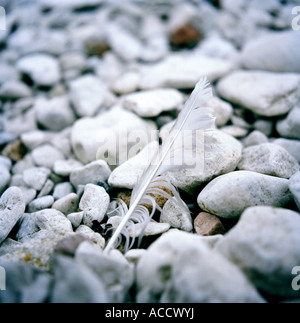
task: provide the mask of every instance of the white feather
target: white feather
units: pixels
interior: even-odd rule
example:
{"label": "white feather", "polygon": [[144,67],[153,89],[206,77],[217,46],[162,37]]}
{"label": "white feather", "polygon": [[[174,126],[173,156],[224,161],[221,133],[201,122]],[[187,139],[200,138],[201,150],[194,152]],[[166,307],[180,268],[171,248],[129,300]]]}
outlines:
{"label": "white feather", "polygon": [[[210,129],[214,127],[215,120],[211,113],[211,109],[203,108],[199,108],[204,104],[212,97],[212,90],[206,78],[202,78],[197,84],[195,88],[178,117],[168,136],[154,156],[152,162],[143,174],[132,192],[129,210],[125,203],[120,202],[119,210],[122,220],[109,241],[105,249],[106,253],[116,246],[120,241],[121,233],[126,239],[124,250],[130,249],[134,242],[134,238],[129,245],[129,238],[128,229],[133,229],[135,223],[142,223],[144,230],[157,209],[161,211],[154,198],[149,194],[157,194],[169,199],[174,199],[177,203],[184,211],[189,213],[188,208],[180,196],[177,190],[170,182],[167,176],[163,176],[167,172],[176,168],[186,166],[182,165],[171,164],[170,161],[177,155],[186,153],[182,138],[185,130],[193,131]],[[162,190],[157,187],[162,186],[171,190],[173,196]],[[145,205],[152,205],[152,210],[151,215]],[[143,232],[140,236],[140,242],[143,235]]]}

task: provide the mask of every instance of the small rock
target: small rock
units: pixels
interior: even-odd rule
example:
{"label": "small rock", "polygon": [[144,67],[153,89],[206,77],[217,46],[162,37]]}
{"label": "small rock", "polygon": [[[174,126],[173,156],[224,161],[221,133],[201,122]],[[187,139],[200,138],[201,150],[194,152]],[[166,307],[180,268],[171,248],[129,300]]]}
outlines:
{"label": "small rock", "polygon": [[288,179],[299,170],[299,165],[297,161],[283,148],[277,145],[270,143],[261,144],[249,147],[243,150],[241,162],[238,165],[238,169],[251,171],[267,175],[275,176]]}
{"label": "small rock", "polygon": [[24,158],[15,164],[12,168],[12,173],[15,174],[23,174],[24,171],[28,169],[36,167],[35,166],[35,165],[32,158],[30,154],[27,154]]}
{"label": "small rock", "polygon": [[83,211],[81,212],[79,212],[68,214],[67,217],[70,221],[72,224],[74,230],[78,229],[78,228],[82,222],[84,213]]}
{"label": "small rock", "polygon": [[33,167],[35,168],[30,168],[24,171],[23,176],[24,181],[26,185],[33,188],[38,191],[42,189],[46,182],[50,174],[50,170],[48,168],[42,167]]}
{"label": "small rock", "polygon": [[111,171],[108,165],[105,161],[101,160],[98,160],[81,167],[77,167],[71,172],[70,177],[70,181],[73,185],[74,187],[78,187],[79,185],[92,184],[97,184],[98,181],[106,181],[110,175]]}
{"label": "small rock", "polygon": [[197,30],[193,27],[189,25],[184,25],[175,30],[171,33],[170,40],[171,45],[176,49],[181,49],[186,48],[191,49],[197,46],[199,42],[203,37],[198,30]]}
{"label": "small rock", "polygon": [[79,208],[84,211],[83,222],[86,226],[92,227],[94,221],[101,222],[103,219],[107,210],[110,200],[109,196],[103,188],[92,184],[87,184],[85,188],[84,193],[80,201]]}
{"label": "small rock", "polygon": [[160,220],[161,223],[166,223],[170,224],[171,227],[180,229],[187,232],[191,232],[193,229],[192,216],[183,210],[175,203],[171,200],[168,200],[165,204],[163,208],[163,212],[161,213]]}
{"label": "small rock", "polygon": [[0,89],[0,97],[4,99],[18,99],[26,97],[30,97],[32,95],[32,91],[31,90],[27,85],[22,82],[15,80],[9,80],[2,85]]}
{"label": "small rock", "polygon": [[54,199],[53,196],[47,195],[49,196],[44,196],[36,199],[29,203],[28,207],[28,211],[29,213],[33,213],[41,210],[51,208],[52,204],[54,203]]}
{"label": "small rock", "polygon": [[140,74],[137,72],[133,71],[129,71],[123,75],[121,75],[115,80],[111,86],[112,90],[116,93],[121,94],[128,94],[137,91],[137,90],[139,86],[140,78]]}
{"label": "small rock", "polygon": [[292,268],[299,265],[300,261],[300,214],[286,209],[279,209],[267,206],[260,206],[247,209],[242,215],[238,223],[216,246],[216,250],[242,269],[245,274],[254,285],[258,289],[272,296],[287,297],[299,297],[299,291],[294,291],[291,287],[291,283],[293,279]]}
{"label": "small rock", "polygon": [[93,231],[92,229],[85,225],[81,225],[76,229],[76,233],[78,233],[82,234],[88,238],[93,244],[93,246],[97,248],[98,249],[103,250],[105,246],[105,240],[100,234]]}
{"label": "small rock", "polygon": [[183,96],[178,90],[172,89],[160,89],[158,90],[153,90],[143,91],[127,95],[124,99],[123,106],[127,109],[132,111],[136,113],[142,117],[153,117],[157,116],[163,112],[173,110],[178,110],[183,103]]}
{"label": "small rock", "polygon": [[60,240],[59,240],[54,249],[55,254],[60,254],[73,257],[75,256],[76,250],[82,242],[90,240],[87,237],[82,234],[78,233],[71,233],[64,238]]}
{"label": "small rock", "polygon": [[300,163],[300,140],[293,140],[281,138],[274,140],[273,143],[278,145],[284,148],[285,149]]}
{"label": "small rock", "polygon": [[11,169],[12,165],[12,161],[7,157],[5,157],[0,155],[0,166],[4,166],[8,171]]}
{"label": "small rock", "polygon": [[259,115],[268,117],[284,115],[292,109],[297,103],[299,99],[299,85],[300,79],[297,74],[282,74],[258,71],[236,71],[222,79],[217,86],[218,93],[224,98],[232,103],[243,106],[244,107]]}
{"label": "small rock", "polygon": [[56,162],[55,161],[54,167],[53,169],[56,174],[65,177],[67,177],[78,168],[82,168],[83,166],[83,164],[78,161],[74,159],[70,159],[68,160],[60,160]]}
{"label": "small rock", "polygon": [[266,135],[260,131],[256,130],[250,133],[247,137],[242,140],[242,142],[246,148],[252,146],[268,143],[269,140],[268,139]]}
{"label": "small rock", "polygon": [[52,231],[58,233],[64,234],[69,232],[73,232],[72,226],[70,221],[66,218],[66,216],[59,211],[54,209],[45,209],[35,213],[34,215],[36,219],[36,223],[41,230]]}
{"label": "small rock", "polygon": [[228,103],[222,100],[217,97],[213,97],[213,98],[209,100],[206,104],[206,106],[211,107],[214,109],[214,115],[216,119],[216,124],[219,128],[220,127],[224,126],[231,118],[233,114],[233,107]]}
{"label": "small rock", "polygon": [[52,135],[48,132],[39,130],[32,130],[34,131],[26,132],[21,134],[21,140],[22,142],[29,151],[31,151],[40,146],[46,143],[51,140]]}
{"label": "small rock", "polygon": [[38,196],[38,198],[48,195],[51,193],[54,187],[54,184],[52,180],[48,179],[43,187],[40,192]]}
{"label": "small rock", "polygon": [[44,167],[46,167],[50,169],[53,169],[55,162],[61,160],[65,160],[65,156],[58,150],[51,145],[47,144],[45,144],[34,149],[31,154],[34,162],[37,166]]}
{"label": "small rock", "polygon": [[253,125],[254,129],[255,129],[262,132],[263,133],[268,137],[269,136],[272,134],[274,128],[274,124],[272,120],[258,119],[260,120],[255,121]]}
{"label": "small rock", "polygon": [[36,85],[40,86],[51,86],[59,82],[61,76],[60,71],[59,65],[56,59],[50,55],[44,54],[31,54],[20,59],[17,63],[17,69],[22,73],[29,76]]}
{"label": "small rock", "polygon": [[25,205],[22,192],[19,188],[15,187],[11,187],[5,191],[1,197],[0,202],[0,245],[4,241],[13,228],[17,222],[22,216],[25,210]]}
{"label": "small rock", "polygon": [[207,212],[223,218],[235,218],[240,216],[247,207],[262,205],[261,206],[267,205],[275,207],[285,207],[292,199],[292,197],[288,187],[289,180],[247,171],[237,171],[219,177],[210,182],[202,191],[198,197],[198,204],[201,209]]}
{"label": "small rock", "polygon": [[2,154],[3,156],[7,157],[11,160],[15,162],[17,162],[23,159],[26,154],[26,149],[21,140],[18,140],[14,142],[9,144],[3,149]]}
{"label": "small rock", "polygon": [[85,51],[87,55],[92,56],[98,56],[102,57],[110,48],[108,44],[105,42],[100,40],[92,39],[94,40],[90,40],[85,43]]}
{"label": "small rock", "polygon": [[23,196],[24,201],[26,206],[32,201],[36,198],[37,194],[37,191],[35,189],[31,188],[23,187],[18,187],[21,189]]}
{"label": "small rock", "polygon": [[222,235],[226,233],[226,231],[222,223],[219,218],[214,215],[208,213],[202,212],[195,218],[194,223],[195,232],[200,235],[205,236],[212,236],[222,234]]}
{"label": "small rock", "polygon": [[0,196],[3,193],[9,184],[11,179],[10,173],[8,169],[2,164],[0,164],[0,175],[1,173],[0,180]]}
{"label": "small rock", "polygon": [[220,130],[229,135],[236,138],[241,138],[245,137],[248,133],[248,130],[237,126],[231,125],[233,126],[226,126],[221,128]]}
{"label": "small rock", "polygon": [[146,250],[144,249],[132,249],[128,251],[127,251],[125,255],[126,260],[130,263],[137,265],[137,264],[142,257],[146,252]]}
{"label": "small rock", "polygon": [[52,208],[58,210],[67,216],[69,214],[77,211],[78,209],[79,200],[78,196],[74,193],[71,193],[57,200],[52,206]]}
{"label": "small rock", "polygon": [[60,183],[55,186],[53,194],[54,199],[57,200],[62,198],[68,195],[69,194],[74,193],[74,189],[72,185],[68,182],[64,182],[66,183]]}
{"label": "small rock", "polygon": [[70,99],[75,109],[76,113],[80,117],[90,117],[96,114],[100,109],[103,105],[105,101],[105,97],[107,90],[104,84],[98,77],[91,75],[86,75],[74,80],[70,84]]}
{"label": "small rock", "polygon": [[300,210],[300,172],[295,173],[290,179],[290,183],[289,186],[290,190],[294,197],[294,199],[297,205],[299,210]]}
{"label": "small rock", "polygon": [[277,122],[277,124],[276,128],[279,134],[283,137],[295,139],[300,139],[300,107],[295,107],[297,108],[292,109],[286,118],[282,120]]}
{"label": "small rock", "polygon": [[16,239],[20,242],[24,242],[29,239],[31,239],[34,235],[36,233],[40,231],[40,229],[36,222],[36,214],[34,213],[32,214],[24,214],[21,218],[18,223],[19,227],[19,229],[16,235]]}

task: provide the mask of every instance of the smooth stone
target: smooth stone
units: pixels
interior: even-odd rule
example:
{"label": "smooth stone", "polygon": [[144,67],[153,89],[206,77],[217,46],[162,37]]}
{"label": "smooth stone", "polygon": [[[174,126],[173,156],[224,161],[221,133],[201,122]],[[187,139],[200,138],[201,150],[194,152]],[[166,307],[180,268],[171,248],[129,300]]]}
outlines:
{"label": "smooth stone", "polygon": [[4,99],[18,99],[26,97],[31,97],[32,93],[31,89],[24,83],[20,81],[15,80],[11,80],[6,82],[1,86],[0,91],[0,97]]}
{"label": "smooth stone", "polygon": [[206,104],[206,106],[211,107],[214,109],[214,115],[216,119],[216,123],[217,127],[221,127],[227,124],[227,123],[231,118],[233,114],[233,107],[228,103],[224,101],[217,97],[213,97],[213,98],[209,100]]}
{"label": "smooth stone", "polygon": [[286,118],[282,120],[277,122],[277,124],[276,128],[281,137],[283,137],[295,139],[300,139],[300,106],[299,108],[298,106],[293,109],[290,112]]}
{"label": "smooth stone", "polygon": [[299,210],[300,210],[300,172],[295,173],[290,179],[290,183],[289,186],[290,190],[293,195],[295,201],[297,205]]}
{"label": "smooth stone", "polygon": [[128,94],[137,91],[137,90],[139,86],[140,78],[140,74],[137,72],[133,71],[129,71],[123,75],[121,75],[115,80],[111,86],[111,88],[115,93],[122,94]]}
{"label": "smooth stone", "polygon": [[167,87],[181,89],[193,89],[201,77],[206,76],[210,82],[213,82],[227,74],[233,69],[233,65],[230,61],[216,58],[211,58],[197,54],[185,53],[187,54],[174,54],[170,55],[165,59],[158,63],[145,66],[142,70],[141,74],[140,89],[146,89],[163,88]]}
{"label": "smooth stone", "polygon": [[109,204],[110,202],[110,196],[106,192],[104,188],[91,184],[87,184],[85,188],[84,193],[80,201],[79,206],[80,210],[84,211],[83,222],[86,225],[91,228],[93,224],[93,221],[98,221],[99,223],[103,220]]}
{"label": "smooth stone", "polygon": [[[154,124],[141,119],[133,113],[118,107],[116,107],[94,118],[84,118],[76,122],[72,129],[71,140],[73,150],[78,160],[85,164],[99,159],[106,160],[110,166],[116,166],[134,156],[137,153],[131,154],[130,153],[132,146],[128,141],[129,134],[132,142],[140,141],[138,146],[142,148],[148,144],[151,133],[151,130],[156,130]],[[141,139],[141,133],[146,134]],[[106,153],[107,151],[109,156],[105,159]],[[119,144],[116,143],[118,139]]]}
{"label": "smooth stone", "polygon": [[247,136],[247,137],[242,140],[242,144],[243,143],[245,148],[252,146],[268,143],[269,141],[267,137],[263,132],[256,130],[252,132]]}
{"label": "smooth stone", "polygon": [[253,206],[264,206],[283,207],[291,203],[292,197],[288,187],[289,180],[247,171],[236,171],[219,177],[210,182],[202,191],[199,195],[197,201],[200,208],[205,211],[223,218],[235,218],[240,216],[246,208]]}
{"label": "smooth stone", "polygon": [[214,215],[208,213],[202,212],[195,218],[194,223],[195,232],[200,235],[205,236],[212,236],[226,233],[226,231],[222,223],[219,218]]}
{"label": "smooth stone", "polygon": [[64,214],[57,210],[53,209],[44,209],[33,214],[35,215],[36,221],[37,226],[42,230],[53,231],[53,232],[62,233],[64,234],[69,232],[73,232],[72,226],[70,221],[68,220]]}
{"label": "smooth stone", "polygon": [[220,128],[220,130],[227,134],[232,136],[236,138],[242,138],[248,135],[248,131],[247,129],[232,125],[233,126],[227,126]]}
{"label": "smooth stone", "polygon": [[47,144],[45,144],[34,149],[31,154],[33,160],[36,165],[42,167],[46,167],[50,169],[53,169],[55,162],[61,160],[65,160],[65,157],[62,152],[61,152],[57,149],[51,145]]}
{"label": "smooth stone", "polygon": [[75,121],[76,117],[73,111],[70,106],[68,96],[59,96],[49,100],[42,98],[36,100],[35,106],[37,121],[41,125],[46,129],[52,131],[58,131],[62,130],[67,127],[72,125]]}
{"label": "smooth stone", "polygon": [[103,160],[98,160],[81,167],[77,167],[71,172],[70,177],[70,181],[76,189],[79,185],[93,184],[97,184],[100,181],[106,181],[109,177],[111,173],[111,171],[107,163]]}
{"label": "smooth stone", "polygon": [[76,212],[78,209],[79,199],[77,195],[78,194],[72,193],[69,194],[57,200],[53,203],[52,208],[58,210],[67,216],[68,214]]}
{"label": "smooth stone", "polygon": [[29,154],[27,154],[23,159],[19,161],[14,165],[13,165],[12,169],[12,173],[15,175],[16,174],[23,174],[25,170],[36,167],[33,161],[32,156]]}
{"label": "smooth stone", "polygon": [[50,141],[52,137],[52,133],[46,131],[38,130],[33,130],[33,131],[22,133],[20,137],[22,142],[29,151],[31,151],[40,146]]}
{"label": "smooth stone", "polygon": [[84,167],[82,166],[84,165],[80,162],[74,159],[69,159],[67,160],[62,160],[55,162],[53,169],[56,174],[65,177],[67,177],[78,168]]}
{"label": "smooth stone", "polygon": [[33,81],[33,82],[39,86],[51,86],[59,82],[61,76],[60,74],[60,70],[58,62],[55,58],[49,55],[45,54],[31,54],[20,59],[17,63],[17,69],[22,73],[28,75]]}
{"label": "smooth stone", "polygon": [[53,196],[47,195],[49,196],[44,196],[36,199],[29,203],[28,208],[28,212],[31,213],[37,212],[41,210],[51,208],[52,204],[54,203],[54,199]]}
{"label": "smooth stone", "polygon": [[168,200],[165,204],[163,208],[163,212],[161,213],[160,220],[161,223],[166,223],[170,224],[171,227],[183,230],[183,231],[190,232],[193,230],[193,223],[191,215],[185,211],[180,208],[174,201],[170,200]]}
{"label": "smooth stone", "polygon": [[82,222],[83,217],[84,213],[83,211],[81,212],[79,212],[68,214],[67,217],[70,221],[72,224],[72,226],[74,230],[78,229],[78,228]]}
{"label": "smooth stone", "polygon": [[239,266],[256,288],[270,295],[282,297],[299,297],[299,291],[294,291],[291,287],[291,283],[293,279],[292,268],[299,265],[300,259],[300,214],[290,210],[277,208],[266,206],[260,206],[247,209],[242,215],[237,225],[217,244],[215,249],[235,264]]}
{"label": "smooth stone", "polygon": [[262,132],[263,133],[268,137],[272,134],[274,127],[273,121],[272,120],[260,119],[256,121],[255,121],[253,125],[254,129],[255,129]]}
{"label": "smooth stone", "polygon": [[11,179],[11,176],[9,171],[5,165],[1,163],[0,166],[0,175],[1,173],[0,180],[0,196],[3,193],[9,184]]}
{"label": "smooth stone", "polygon": [[278,139],[274,140],[273,143],[278,145],[282,147],[288,151],[300,164],[300,140],[293,140],[281,138]]}
{"label": "smooth stone", "polygon": [[234,104],[240,105],[245,108],[259,115],[267,117],[280,116],[289,112],[298,102],[300,93],[299,91],[300,77],[296,74],[283,74],[259,71],[235,71],[222,79],[217,86],[217,90],[219,95]]}
{"label": "smooth stone", "polygon": [[0,202],[0,243],[2,243],[6,238],[20,218],[23,216],[25,209],[25,205],[22,192],[19,188],[15,187],[10,187],[5,191],[1,197]]}
{"label": "smooth stone", "polygon": [[144,254],[139,261],[136,269],[137,275],[137,285],[138,289],[137,300],[140,303],[156,302],[167,303],[212,303],[251,302],[258,303],[265,302],[239,268],[218,253],[211,250],[202,242],[202,237],[192,234],[176,230],[165,234],[153,243]]}
{"label": "smooth stone", "polygon": [[33,188],[38,191],[42,189],[46,182],[50,174],[50,170],[48,168],[42,167],[34,167],[32,168],[26,169],[23,174],[23,179],[26,185]]}
{"label": "smooth stone", "polygon": [[[242,144],[235,138],[219,130],[213,130],[204,133],[204,143],[205,159],[203,160],[204,166],[204,171],[199,171],[199,175],[189,174],[189,168],[183,168],[167,173],[173,185],[189,193],[195,193],[200,186],[217,176],[231,172],[236,169],[242,154]],[[203,158],[202,151],[198,158]]]}
{"label": "smooth stone", "polygon": [[[23,187],[18,187],[21,189],[23,196],[24,201],[26,206],[32,201],[36,198],[37,194],[37,191],[35,189],[31,188]],[[12,184],[11,186],[13,186]]]}
{"label": "smooth stone", "polygon": [[62,152],[67,159],[74,159],[74,156],[71,145],[71,135],[72,127],[68,127],[63,130],[55,134],[51,140],[50,143],[52,145],[57,149]]}
{"label": "smooth stone", "polygon": [[68,182],[63,182],[65,183],[58,183],[55,187],[53,192],[53,196],[55,200],[57,200],[66,196],[69,194],[74,193],[74,189],[72,185]]}
{"label": "smooth stone", "polygon": [[153,157],[159,146],[158,142],[155,141],[146,146],[142,151],[112,171],[111,175],[109,176],[108,183],[112,187],[133,189],[137,183],[139,179],[150,163]]}
{"label": "smooth stone", "polygon": [[286,73],[300,73],[300,66],[299,61],[294,58],[300,56],[300,38],[299,33],[292,31],[287,31],[279,32],[277,31],[254,39],[246,43],[242,51],[241,58],[242,66],[248,69],[255,70],[263,70]]}
{"label": "smooth stone", "polygon": [[12,162],[9,158],[4,156],[0,156],[0,166],[4,166],[8,171],[10,170],[12,166]]}
{"label": "smooth stone", "polygon": [[74,107],[76,114],[80,117],[90,117],[96,114],[100,109],[103,105],[105,101],[105,97],[107,90],[103,82],[97,77],[93,75],[85,75],[75,80],[71,81],[69,86],[70,90],[70,99]]}
{"label": "smooth stone", "polygon": [[184,99],[183,95],[177,90],[173,89],[160,89],[154,90],[142,91],[135,93],[127,95],[123,100],[123,104],[124,108],[132,111],[142,117],[153,117],[157,116],[163,112],[168,111],[174,110],[178,110],[183,103]]}
{"label": "smooth stone", "polygon": [[87,226],[82,224],[77,228],[75,232],[78,233],[82,234],[85,236],[92,242],[93,246],[97,248],[98,249],[103,250],[105,246],[105,239],[98,233],[94,232],[91,228]]}
{"label": "smooth stone", "polygon": [[48,195],[50,195],[50,194],[52,191],[54,187],[54,182],[52,180],[48,179],[38,195],[38,198]]}
{"label": "smooth stone", "polygon": [[238,165],[238,169],[243,170],[251,171],[259,173],[288,179],[299,170],[299,165],[295,158],[288,153],[288,151],[278,145],[270,143],[261,144],[249,147],[243,150],[242,156],[241,160]]}

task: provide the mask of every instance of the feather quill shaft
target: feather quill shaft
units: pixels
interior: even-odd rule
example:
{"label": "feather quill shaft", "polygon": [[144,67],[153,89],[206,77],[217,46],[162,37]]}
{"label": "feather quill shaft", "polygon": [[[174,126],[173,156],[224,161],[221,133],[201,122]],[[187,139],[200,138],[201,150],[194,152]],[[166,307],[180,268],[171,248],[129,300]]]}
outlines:
{"label": "feather quill shaft", "polygon": [[[116,229],[113,235],[109,241],[105,249],[105,252],[109,252],[114,246],[120,235],[130,219],[134,216],[139,205],[144,203],[146,191],[149,193],[149,185],[154,189],[152,182],[156,183],[158,181],[157,176],[163,175],[164,173],[172,168],[162,164],[166,158],[172,154],[172,149],[179,136],[186,127],[193,128],[192,124],[194,120],[190,121],[191,117],[193,117],[193,111],[208,101],[208,100],[212,95],[212,91],[206,78],[202,78],[197,84],[193,92],[180,113],[177,118],[177,120],[171,130],[170,135],[166,143],[165,142],[154,157],[152,162],[146,170],[133,190],[129,209]],[[204,109],[203,115],[201,114],[202,119],[204,124],[203,128],[209,127],[213,118],[207,114],[207,110]],[[149,215],[149,221],[152,219]]]}

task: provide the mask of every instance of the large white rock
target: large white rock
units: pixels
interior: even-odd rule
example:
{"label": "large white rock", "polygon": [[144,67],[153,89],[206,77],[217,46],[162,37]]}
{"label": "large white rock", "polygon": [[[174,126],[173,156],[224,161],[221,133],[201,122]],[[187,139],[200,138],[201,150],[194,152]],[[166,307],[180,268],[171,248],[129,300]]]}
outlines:
{"label": "large white rock", "polygon": [[[76,122],[72,129],[71,140],[74,152],[78,159],[85,164],[100,159],[106,160],[110,166],[115,166],[126,161],[137,154],[138,149],[134,149],[135,147],[142,148],[155,139],[150,140],[151,131],[156,130],[156,126],[151,122],[144,121],[133,113],[125,110],[119,107],[115,107],[109,111],[102,114],[94,118],[84,118]],[[106,152],[108,153],[106,158]]]}
{"label": "large white rock", "polygon": [[226,234],[224,239],[218,242],[216,246],[216,250],[226,257],[232,262],[241,268],[256,287],[270,295],[285,297],[300,297],[300,291],[293,290],[291,284],[294,277],[292,274],[293,267],[299,266],[300,260],[300,214],[290,210],[264,206],[250,207],[243,213],[238,223],[230,232]]}
{"label": "large white rock", "polygon": [[254,39],[247,42],[242,51],[241,58],[241,63],[245,68],[255,70],[264,70],[277,72],[300,73],[300,65],[299,60],[295,58],[300,56],[300,34],[293,31],[286,31],[282,32],[274,32]]}
{"label": "large white rock", "polygon": [[178,231],[173,231],[163,235],[154,243],[150,247],[141,257],[137,266],[137,284],[138,290],[137,301],[141,303],[155,302],[178,303],[213,303],[220,302],[224,303],[237,302],[265,302],[238,268],[219,254],[209,249],[202,241],[200,236]]}
{"label": "large white rock", "polygon": [[299,170],[299,165],[295,158],[288,153],[288,151],[278,145],[270,143],[261,144],[249,147],[243,150],[242,158],[237,167],[241,170],[246,170],[264,174],[288,179]]}
{"label": "large white rock", "polygon": [[223,78],[217,85],[217,90],[220,96],[233,103],[248,109],[259,115],[268,117],[284,115],[290,111],[298,102],[300,94],[300,77],[296,74],[283,74],[259,71],[236,71]]}
{"label": "large white rock", "polygon": [[232,218],[239,217],[246,208],[253,206],[263,206],[284,207],[292,200],[292,196],[289,190],[289,180],[247,171],[237,171],[219,177],[210,182],[202,191],[199,195],[197,201],[200,208],[208,212],[224,218]]}
{"label": "large white rock", "polygon": [[0,202],[0,245],[4,241],[19,219],[23,216],[25,209],[25,205],[22,192],[19,188],[15,187],[11,187],[5,191],[1,197]]}
{"label": "large white rock", "polygon": [[157,116],[163,112],[172,110],[179,109],[184,99],[183,95],[177,90],[173,89],[159,89],[157,90],[153,90],[143,91],[127,95],[124,99],[123,106],[127,109],[132,111],[136,113],[142,117],[153,117]]}

